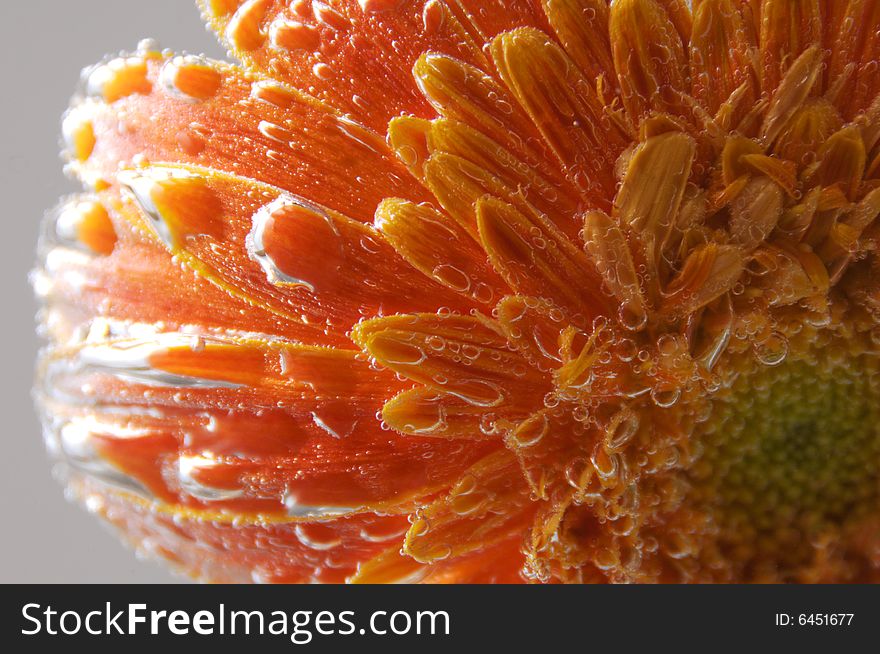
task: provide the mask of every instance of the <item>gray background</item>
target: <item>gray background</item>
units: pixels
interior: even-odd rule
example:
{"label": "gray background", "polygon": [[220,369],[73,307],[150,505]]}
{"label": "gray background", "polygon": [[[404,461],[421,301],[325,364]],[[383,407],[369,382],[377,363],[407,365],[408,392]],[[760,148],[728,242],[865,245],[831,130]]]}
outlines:
{"label": "gray background", "polygon": [[106,54],[134,49],[141,37],[154,37],[162,47],[219,57],[224,55],[213,35],[205,30],[192,0],[0,0],[0,65],[2,69],[0,100],[0,194],[5,230],[0,247],[2,294],[0,386],[0,438],[4,444],[0,458],[0,582],[87,582],[132,583],[180,581],[156,564],[141,562],[98,520],[64,500],[60,485],[52,479],[29,395],[38,340],[33,333],[36,307],[26,276],[33,262],[40,216],[60,198],[78,187],[63,176],[58,155],[60,120],[81,68],[101,60]]}

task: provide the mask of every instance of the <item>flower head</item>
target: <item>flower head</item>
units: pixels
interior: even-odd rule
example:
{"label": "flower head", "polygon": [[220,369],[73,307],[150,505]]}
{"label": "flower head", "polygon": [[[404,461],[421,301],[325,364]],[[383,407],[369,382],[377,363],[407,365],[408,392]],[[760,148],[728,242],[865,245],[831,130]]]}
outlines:
{"label": "flower head", "polygon": [[89,191],[63,203],[48,221],[34,286],[44,301],[43,328],[51,343],[42,358],[39,397],[50,445],[71,464],[70,486],[135,544],[206,580],[512,582],[878,581],[880,574],[880,283],[877,216],[880,211],[880,3],[800,0],[659,0],[202,0],[204,15],[242,65],[156,51],[148,46],[90,69],[64,121],[69,167]]}

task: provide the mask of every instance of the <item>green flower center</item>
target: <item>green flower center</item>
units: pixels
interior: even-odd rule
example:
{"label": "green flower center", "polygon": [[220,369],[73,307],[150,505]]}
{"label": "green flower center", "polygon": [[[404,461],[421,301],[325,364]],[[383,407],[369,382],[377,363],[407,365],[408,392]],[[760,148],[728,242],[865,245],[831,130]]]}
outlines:
{"label": "green flower center", "polygon": [[877,356],[864,341],[826,338],[772,368],[752,362],[744,364],[735,381],[716,395],[709,419],[696,431],[704,451],[688,474],[695,499],[714,517],[720,544],[729,556],[740,559],[771,558],[777,563],[804,564],[812,555],[816,539],[856,521],[875,509],[880,498],[880,367]]}

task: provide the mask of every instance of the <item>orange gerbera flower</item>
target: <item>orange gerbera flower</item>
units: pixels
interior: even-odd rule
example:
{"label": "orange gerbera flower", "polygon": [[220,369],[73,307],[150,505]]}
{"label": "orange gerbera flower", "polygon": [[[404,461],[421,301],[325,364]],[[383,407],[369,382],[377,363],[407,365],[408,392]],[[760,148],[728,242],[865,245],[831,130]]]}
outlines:
{"label": "orange gerbera flower", "polygon": [[34,284],[44,302],[43,329],[51,342],[42,359],[39,398],[51,447],[70,463],[72,489],[137,545],[201,579],[222,581],[659,582],[880,581],[880,3],[869,0],[701,0],[559,0],[202,0],[203,12],[242,66],[155,51],[149,45],[90,69],[64,121],[69,168],[90,191],[66,202],[49,219]]}

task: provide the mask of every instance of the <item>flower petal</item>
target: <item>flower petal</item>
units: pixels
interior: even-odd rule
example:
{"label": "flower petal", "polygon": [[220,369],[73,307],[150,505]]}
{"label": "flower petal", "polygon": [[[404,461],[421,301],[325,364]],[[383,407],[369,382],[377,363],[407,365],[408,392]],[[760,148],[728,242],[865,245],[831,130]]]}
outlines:
{"label": "flower petal", "polygon": [[582,202],[574,186],[561,179],[544,177],[538,170],[522,161],[491,139],[464,123],[445,119],[433,120],[427,136],[429,154],[444,153],[458,157],[480,168],[541,211],[547,213],[562,230],[573,236],[573,225],[576,221],[572,219],[578,211]]}
{"label": "flower petal", "polygon": [[131,479],[162,502],[203,509],[233,511],[241,515],[261,515],[298,519],[318,518],[374,510],[393,513],[411,510],[422,499],[446,488],[475,460],[498,446],[491,444],[457,445],[442,439],[403,438],[384,431],[371,415],[352,420],[344,403],[328,404],[297,416],[283,410],[247,411],[194,411],[183,406],[144,411],[143,407],[120,405],[111,410],[84,408],[49,401],[45,406],[55,418],[52,431],[69,463],[115,485],[131,485]]}
{"label": "flower petal", "polygon": [[503,540],[508,536],[525,528],[531,521],[532,510],[527,488],[521,478],[516,458],[507,450],[501,450],[484,458],[467,471],[446,496],[439,498],[418,512],[406,536],[404,552],[419,562],[428,563],[474,551]]}
{"label": "flower petal", "polygon": [[619,0],[611,5],[610,20],[610,30],[612,51],[623,103],[632,121],[636,124],[651,110],[676,114],[684,112],[680,93],[686,92],[687,60],[681,36],[665,10],[656,0]]}
{"label": "flower petal", "polygon": [[426,387],[418,387],[400,393],[387,401],[382,410],[382,417],[388,426],[401,433],[415,436],[436,437],[449,439],[482,440],[495,435],[495,427],[487,418],[501,419],[507,421],[527,416],[527,410],[513,404],[506,404],[495,407],[491,413],[487,413],[484,407],[477,406],[454,395]]}
{"label": "flower petal", "polygon": [[521,573],[525,561],[521,549],[521,537],[514,536],[450,560],[438,561],[431,564],[423,564],[402,553],[398,547],[393,547],[371,560],[359,565],[357,574],[350,578],[348,582],[365,584],[415,582],[429,584],[505,584],[522,583]]}
{"label": "flower petal", "polygon": [[493,303],[496,298],[504,294],[505,285],[485,259],[485,255],[471,234],[444,214],[424,205],[417,205],[402,200],[389,198],[379,205],[375,219],[376,227],[397,252],[416,268],[435,281],[480,303]]}
{"label": "flower petal", "polygon": [[653,277],[657,277],[660,255],[673,228],[690,174],[696,147],[693,138],[679,132],[668,132],[648,138],[638,149],[629,161],[620,190],[615,198],[614,215],[622,224],[630,227],[645,242],[648,268]]}
{"label": "flower petal", "polygon": [[478,130],[527,164],[536,168],[541,175],[549,179],[562,178],[562,172],[553,154],[536,148],[535,143],[541,143],[540,134],[527,114],[523,112],[508,91],[494,79],[482,71],[459,60],[450,57],[429,53],[419,58],[413,68],[413,73],[421,91],[440,115],[468,125]]}
{"label": "flower petal", "polygon": [[510,345],[532,364],[542,371],[549,371],[559,366],[562,361],[559,355],[559,341],[560,333],[566,324],[563,319],[562,313],[550,303],[539,299],[520,296],[508,296],[500,301],[496,308],[498,322]]}
{"label": "flower petal", "polygon": [[743,247],[747,252],[753,250],[765,240],[776,226],[782,214],[783,204],[782,192],[778,185],[766,177],[759,177],[750,181],[734,201],[731,207],[730,229],[732,240]]}
{"label": "flower petal", "polygon": [[[220,288],[172,261],[165,247],[151,239],[144,238],[129,229],[126,223],[139,220],[139,211],[134,204],[107,191],[97,195],[67,201],[49,214],[41,243],[41,264],[34,277],[38,293],[46,304],[46,320],[56,341],[65,343],[103,321],[162,323],[170,330],[192,324],[195,315],[206,333],[218,330],[225,332],[252,332],[274,334],[294,340],[324,345],[342,345],[350,343],[342,334],[326,333],[322,326],[284,320],[276,314],[233,297]],[[111,252],[104,254],[94,252],[82,240],[82,213],[88,211],[86,219],[95,221],[91,214],[108,215],[120,228]],[[107,244],[113,237],[91,224],[86,241]],[[71,226],[77,230],[77,241],[71,241]]]}
{"label": "flower petal", "polygon": [[761,137],[767,146],[772,145],[776,139],[809,95],[821,71],[822,61],[822,51],[815,47],[809,47],[789,67],[773,95],[761,128]]}
{"label": "flower petal", "polygon": [[[373,228],[266,185],[207,169],[188,167],[152,166],[119,174],[120,178],[137,199],[143,214],[138,227],[169,245],[170,251],[203,276],[235,295],[295,322],[317,324],[341,334],[363,316],[409,309],[435,309],[439,305],[461,308],[475,306],[471,300],[423,276],[412,274],[413,270]],[[386,290],[392,286],[396,289],[392,296]],[[195,192],[201,200],[193,203]]]}
{"label": "flower petal", "polygon": [[485,409],[509,403],[528,406],[540,401],[549,381],[546,376],[530,368],[522,358],[508,349],[506,340],[483,320],[470,316],[426,314],[411,314],[372,319],[359,323],[352,331],[352,339],[379,363],[407,378]]}
{"label": "flower petal", "polygon": [[93,482],[77,479],[71,485],[73,491],[122,532],[129,541],[146,555],[168,559],[173,566],[197,579],[209,582],[241,583],[257,581],[267,583],[340,583],[356,571],[358,563],[371,558],[388,548],[387,534],[400,534],[407,524],[405,517],[369,514],[319,523],[232,522],[229,516],[215,512],[185,510],[160,503],[148,503],[135,496],[110,490]]}
{"label": "flower petal", "polygon": [[480,238],[491,262],[512,289],[521,294],[548,299],[567,312],[571,320],[588,323],[597,315],[607,312],[607,299],[601,294],[601,282],[591,262],[563,235],[556,230],[542,217],[534,215],[528,216],[513,206],[495,198],[485,197],[478,202],[477,215]]}
{"label": "flower petal", "polygon": [[771,95],[778,87],[789,66],[807,49],[821,44],[822,32],[822,20],[820,0],[763,0],[761,7],[760,52],[762,69],[761,82],[763,90]]}
{"label": "flower petal", "polygon": [[[113,103],[96,99],[76,99],[64,125],[88,125],[97,137],[85,158],[81,138],[74,140],[72,151],[79,154],[69,166],[89,185],[110,179],[119,168],[146,161],[157,161],[204,166],[266,182],[364,221],[370,221],[376,204],[388,193],[420,201],[427,196],[379,135],[309,97],[275,82],[257,79],[228,64],[200,59],[145,53],[136,58],[143,62],[148,88],[119,97]],[[184,73],[193,69],[213,76],[214,85],[206,90],[204,84],[194,89]],[[99,77],[104,69],[114,70],[112,61],[92,72],[90,77]]]}
{"label": "flower petal", "polygon": [[491,11],[486,2],[469,0],[455,3],[376,0],[330,0],[294,4],[277,0],[253,0],[219,3],[199,0],[212,28],[221,35],[234,54],[248,65],[297,88],[307,90],[375,130],[383,129],[390,118],[401,113],[428,116],[429,110],[408,73],[415,61],[425,51],[441,52],[473,64],[483,65],[482,45],[499,31],[520,24],[541,24],[541,11],[525,0],[504,3],[503,9]]}
{"label": "flower petal", "polygon": [[609,25],[609,8],[606,0],[540,0],[549,22],[566,52],[577,65],[584,76],[591,82],[601,76],[607,78],[614,83],[614,68],[608,31]]}
{"label": "flower petal", "polygon": [[545,33],[531,29],[518,29],[501,35],[493,41],[491,51],[498,70],[510,90],[538,128],[551,149],[559,159],[568,177],[596,207],[605,205],[614,188],[613,165],[629,140],[605,112],[604,104],[590,84],[580,75],[574,62]]}
{"label": "flower petal", "polygon": [[757,85],[752,65],[750,49],[754,46],[749,41],[744,19],[734,0],[705,0],[696,7],[694,14],[693,37],[690,43],[690,61],[693,95],[714,115],[722,105],[740,85],[746,84],[742,101],[743,106],[751,106],[757,95]]}
{"label": "flower petal", "polygon": [[647,323],[648,317],[646,302],[641,289],[631,250],[623,232],[613,220],[603,212],[591,211],[586,214],[583,235],[586,251],[596,266],[606,286],[620,303],[618,316],[626,329],[640,329]]}
{"label": "flower petal", "polygon": [[880,38],[875,27],[880,23],[880,6],[869,0],[850,0],[846,2],[830,3],[825,47],[830,53],[826,78],[832,83],[842,76],[847,80],[838,95],[837,104],[842,113],[850,119],[867,109],[880,91],[880,73],[876,62],[880,56]]}
{"label": "flower petal", "polygon": [[688,315],[730,290],[742,274],[745,266],[745,260],[742,250],[736,246],[719,245],[710,243],[693,251],[685,261],[681,271],[670,283],[666,290],[663,309],[664,313],[673,313],[679,315]]}

